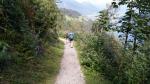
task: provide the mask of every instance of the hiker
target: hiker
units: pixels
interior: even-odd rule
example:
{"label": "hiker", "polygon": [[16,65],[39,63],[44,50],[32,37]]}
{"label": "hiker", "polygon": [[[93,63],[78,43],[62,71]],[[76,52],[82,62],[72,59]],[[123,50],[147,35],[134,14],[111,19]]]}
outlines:
{"label": "hiker", "polygon": [[72,32],[68,33],[68,37],[71,49],[72,47],[73,49],[73,45],[74,41],[73,43],[74,38],[74,34],[75,33]]}

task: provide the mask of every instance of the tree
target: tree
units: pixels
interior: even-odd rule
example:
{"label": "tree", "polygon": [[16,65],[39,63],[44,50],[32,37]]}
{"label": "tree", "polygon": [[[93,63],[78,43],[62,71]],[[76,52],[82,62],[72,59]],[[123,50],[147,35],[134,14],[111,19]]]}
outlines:
{"label": "tree", "polygon": [[[44,46],[46,42],[49,42],[56,41],[58,36],[57,35],[57,29],[56,29],[59,12],[54,0],[0,0],[0,43],[5,44],[0,46],[2,47],[6,47],[4,46],[7,45],[7,53],[9,50],[10,56],[14,54],[11,53],[17,53],[17,55],[13,55],[16,57],[17,56],[23,57],[25,59],[29,57],[27,56],[36,56],[43,55],[44,53]],[[1,57],[5,57],[1,55],[0,57],[0,63],[2,59],[3,60]]]}
{"label": "tree", "polygon": [[147,34],[143,34],[145,33],[141,31],[145,31],[143,30],[148,27],[147,22],[149,22],[146,16],[148,15],[145,13],[148,13],[149,7],[148,8],[149,3],[147,4],[144,3],[146,2],[139,0],[120,0],[122,1],[117,1],[112,3],[114,7],[119,7],[121,5],[126,5],[128,9],[125,15],[120,21],[121,25],[119,29],[119,32],[123,32],[125,35],[125,45],[124,43],[125,48],[127,47],[128,39],[129,34],[132,35],[133,39],[134,37],[133,42],[133,51],[136,51],[138,44],[141,44],[140,41],[144,40],[144,39],[146,35]]}
{"label": "tree", "polygon": [[98,33],[99,32],[103,33],[101,32],[105,31],[103,30],[108,31],[109,29],[108,25],[109,27],[109,19],[108,10],[103,10],[99,12],[99,14],[98,18],[93,25],[92,31],[93,29],[93,31]]}

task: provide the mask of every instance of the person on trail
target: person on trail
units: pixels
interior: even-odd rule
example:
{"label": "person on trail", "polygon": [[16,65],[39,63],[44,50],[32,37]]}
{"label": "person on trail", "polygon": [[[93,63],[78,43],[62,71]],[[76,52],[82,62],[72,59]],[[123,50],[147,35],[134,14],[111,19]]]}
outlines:
{"label": "person on trail", "polygon": [[73,43],[74,38],[74,34],[75,33],[72,32],[68,33],[68,38],[70,43],[70,47],[73,48],[73,45],[74,41]]}

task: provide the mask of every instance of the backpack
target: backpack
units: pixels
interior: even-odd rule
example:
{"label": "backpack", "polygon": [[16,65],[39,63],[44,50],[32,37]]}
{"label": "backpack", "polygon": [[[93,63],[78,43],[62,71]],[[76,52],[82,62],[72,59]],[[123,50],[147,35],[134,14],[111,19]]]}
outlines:
{"label": "backpack", "polygon": [[69,33],[68,37],[70,38],[68,39],[73,39],[74,37],[74,33]]}

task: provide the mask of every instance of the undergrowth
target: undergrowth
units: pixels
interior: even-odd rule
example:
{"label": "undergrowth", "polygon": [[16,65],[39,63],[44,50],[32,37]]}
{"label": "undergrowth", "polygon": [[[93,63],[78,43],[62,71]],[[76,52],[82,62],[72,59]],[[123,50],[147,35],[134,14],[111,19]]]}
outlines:
{"label": "undergrowth", "polygon": [[[96,71],[94,68],[94,67],[96,63],[95,61],[98,60],[96,52],[94,51],[92,45],[93,47],[94,46],[96,39],[93,38],[97,38],[91,34],[77,34],[76,37],[76,46],[78,51],[78,55],[80,60],[80,65],[81,63],[82,70],[85,76],[86,84],[111,84],[111,82],[109,80],[105,79],[105,78],[101,73]],[[91,55],[93,57],[89,58],[91,57],[87,57]],[[93,44],[90,44],[91,42]],[[89,45],[90,45],[92,46],[90,47]]]}
{"label": "undergrowth", "polygon": [[[121,44],[116,41],[113,36],[108,35],[104,33],[102,34],[97,34],[99,35],[93,34],[79,34],[77,38],[77,45],[78,51],[80,58],[80,62],[82,66],[86,79],[87,84],[149,84],[149,61],[149,55],[146,54],[148,53],[138,53],[140,52],[134,53],[133,52],[126,50],[124,50]],[[147,50],[149,49],[147,46]]]}
{"label": "undergrowth", "polygon": [[46,44],[47,48],[46,47],[45,54],[43,56],[37,57],[32,57],[24,59],[21,57],[17,57],[17,59],[19,59],[12,62],[11,61],[11,65],[7,65],[7,67],[3,68],[5,69],[1,71],[0,78],[0,84],[54,84],[55,79],[59,69],[60,62],[63,52],[63,43],[61,42],[59,42],[52,45],[48,44]]}

